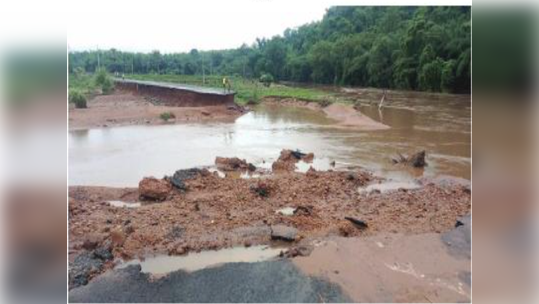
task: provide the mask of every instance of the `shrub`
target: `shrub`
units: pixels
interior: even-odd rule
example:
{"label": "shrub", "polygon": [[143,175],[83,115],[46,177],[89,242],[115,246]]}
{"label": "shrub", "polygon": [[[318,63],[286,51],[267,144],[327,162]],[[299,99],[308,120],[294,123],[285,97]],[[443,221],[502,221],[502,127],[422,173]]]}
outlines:
{"label": "shrub", "polygon": [[107,77],[101,86],[103,94],[109,94],[113,91],[114,87],[114,84],[112,79]]}
{"label": "shrub", "polygon": [[160,118],[164,120],[165,122],[172,118],[175,118],[175,115],[173,113],[169,112],[164,112],[160,114]]}
{"label": "shrub", "polygon": [[81,91],[77,90],[70,90],[69,93],[69,102],[74,103],[76,108],[87,108],[87,101],[85,96]]}
{"label": "shrub", "polygon": [[95,83],[97,86],[101,87],[103,94],[108,94],[112,91],[114,87],[114,83],[111,77],[110,76],[107,72],[105,68],[101,68],[96,72],[95,79]]}
{"label": "shrub", "polygon": [[262,74],[259,80],[267,87],[269,87],[274,80],[273,76],[270,74]]}

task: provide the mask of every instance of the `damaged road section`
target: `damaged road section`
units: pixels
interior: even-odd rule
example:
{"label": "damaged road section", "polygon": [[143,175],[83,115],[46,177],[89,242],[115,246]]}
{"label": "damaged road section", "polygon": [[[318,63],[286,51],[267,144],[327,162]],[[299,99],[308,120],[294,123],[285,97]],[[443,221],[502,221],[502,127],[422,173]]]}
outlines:
{"label": "damaged road section", "polygon": [[325,280],[308,276],[299,271],[290,261],[282,260],[256,263],[230,263],[221,267],[205,269],[190,273],[182,271],[173,272],[162,278],[152,279],[149,274],[142,273],[140,267],[135,265],[122,269],[111,271],[101,276],[86,286],[72,290],[69,294],[69,302],[143,303],[147,302],[220,303],[280,302],[291,303],[342,302],[352,302],[343,292],[340,287]]}

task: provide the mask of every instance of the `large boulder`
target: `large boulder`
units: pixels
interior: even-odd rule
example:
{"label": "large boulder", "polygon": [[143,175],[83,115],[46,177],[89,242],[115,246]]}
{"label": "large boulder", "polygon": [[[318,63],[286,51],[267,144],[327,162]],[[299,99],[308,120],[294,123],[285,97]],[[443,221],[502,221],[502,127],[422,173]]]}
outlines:
{"label": "large boulder", "polygon": [[140,197],[144,199],[155,200],[164,200],[168,196],[172,189],[172,187],[169,181],[152,177],[144,177],[139,183],[139,193]]}

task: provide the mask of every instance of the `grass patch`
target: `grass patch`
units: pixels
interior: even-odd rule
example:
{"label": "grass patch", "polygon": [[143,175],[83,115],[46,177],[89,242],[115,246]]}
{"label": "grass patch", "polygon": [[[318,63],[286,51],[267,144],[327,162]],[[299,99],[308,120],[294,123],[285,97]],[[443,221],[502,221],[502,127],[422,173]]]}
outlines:
{"label": "grass patch", "polygon": [[[259,102],[262,98],[270,96],[281,97],[295,98],[303,100],[318,102],[326,102],[331,100],[335,100],[335,94],[312,88],[303,88],[288,86],[280,84],[272,84],[268,87],[257,80],[251,79],[245,79],[241,77],[229,77],[232,88],[236,93],[235,99],[237,104],[255,103]],[[223,76],[206,76],[204,84],[200,75],[171,75],[149,74],[137,74],[126,77],[137,80],[155,81],[177,83],[188,84],[214,88],[223,89],[222,82]]]}
{"label": "grass patch", "polygon": [[164,112],[160,114],[160,118],[166,122],[170,119],[176,118],[175,117],[175,115],[173,113],[169,112]]}

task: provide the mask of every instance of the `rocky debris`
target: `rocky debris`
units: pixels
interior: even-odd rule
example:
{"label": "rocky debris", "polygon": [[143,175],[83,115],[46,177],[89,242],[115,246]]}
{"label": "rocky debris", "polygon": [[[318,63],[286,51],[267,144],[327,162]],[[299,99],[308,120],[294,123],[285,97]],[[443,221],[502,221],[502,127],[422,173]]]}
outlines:
{"label": "rocky debris", "polygon": [[178,226],[173,226],[169,233],[166,236],[166,238],[173,240],[180,239],[184,232],[184,230],[182,227]]}
{"label": "rocky debris", "polygon": [[205,116],[210,116],[211,114],[211,113],[205,110],[203,110],[202,109],[201,114]]}
{"label": "rocky debris", "polygon": [[264,197],[268,197],[272,191],[272,186],[268,183],[263,181],[259,181],[255,184],[257,185],[251,185],[250,187],[251,191],[252,191],[258,194],[259,196]]}
{"label": "rocky debris", "polygon": [[314,153],[304,153],[298,150],[294,151],[293,150],[283,149],[280,154],[280,156],[272,165],[272,169],[274,172],[285,171],[285,172],[290,171],[294,171],[296,167],[295,166],[296,163],[301,160],[308,163],[312,162],[314,158]]}
{"label": "rocky debris", "polygon": [[119,247],[120,247],[124,244],[126,237],[126,236],[122,229],[118,228],[116,228],[110,232],[110,239],[113,245]]}
{"label": "rocky debris", "polygon": [[215,161],[215,165],[216,165],[218,169],[225,171],[255,171],[256,167],[251,163],[247,163],[247,162],[244,158],[243,160],[236,157],[229,158],[223,157],[216,157]]}
{"label": "rocky debris", "polygon": [[312,214],[313,212],[313,206],[311,205],[304,206],[302,205],[300,206],[298,206],[294,211],[294,215],[301,215],[308,216]]}
{"label": "rocky debris", "polygon": [[161,201],[166,199],[172,189],[171,185],[168,180],[159,179],[152,177],[144,177],[139,183],[139,194],[142,199],[157,200]]}
{"label": "rocky debris", "polygon": [[271,238],[275,240],[291,241],[295,241],[298,233],[298,231],[296,228],[283,225],[275,225],[271,226]]}
{"label": "rocky debris", "polygon": [[[146,205],[142,208],[114,208],[100,202],[112,200],[135,201],[138,195],[138,188],[118,188],[73,186],[69,187],[69,216],[70,243],[75,252],[82,249],[82,245],[89,234],[102,232],[113,247],[114,258],[126,258],[162,252],[182,252],[185,245],[191,251],[207,250],[244,245],[246,240],[253,246],[270,242],[272,233],[271,226],[280,224],[298,229],[303,237],[328,236],[336,234],[347,236],[367,236],[379,233],[398,233],[411,234],[431,232],[444,232],[454,228],[455,219],[470,211],[471,196],[463,191],[461,185],[449,184],[443,188],[435,183],[428,183],[414,191],[394,191],[365,196],[358,191],[358,185],[373,183],[377,178],[355,167],[352,171],[313,171],[309,173],[293,172],[246,179],[224,178],[209,173],[193,174],[194,178],[185,182],[190,190],[180,194],[172,192],[163,203]],[[343,219],[347,216],[357,217],[368,223],[368,229],[360,229],[350,221]],[[298,209],[293,216],[284,216],[274,212],[286,206]],[[114,246],[110,234],[116,234]],[[94,248],[95,244],[88,244],[86,248]],[[195,183],[205,187],[194,187]]]}
{"label": "rocky debris", "polygon": [[102,234],[94,233],[90,234],[88,234],[85,238],[82,244],[82,248],[86,250],[93,250],[100,244],[104,241],[106,237]]}
{"label": "rocky debris", "polygon": [[185,181],[196,178],[198,176],[207,176],[211,174],[207,169],[191,168],[189,169],[184,169],[178,170],[174,173],[172,177],[167,177],[167,178],[173,186],[180,190],[184,190],[185,191],[189,189],[185,183]]}
{"label": "rocky debris", "polygon": [[102,271],[105,262],[112,260],[113,256],[109,248],[101,247],[93,251],[84,251],[75,258],[74,261],[69,263],[69,290],[87,284],[92,277],[98,274]]}
{"label": "rocky debris", "polygon": [[360,229],[364,229],[368,228],[368,227],[367,223],[361,220],[351,217],[345,217],[345,219],[349,221],[353,224]]}
{"label": "rocky debris", "polygon": [[399,153],[397,153],[397,158],[393,158],[392,160],[394,164],[402,164],[412,166],[417,168],[421,168],[427,166],[426,159],[425,161],[426,155],[425,149],[409,156],[403,155]]}
{"label": "rocky debris", "polygon": [[293,247],[288,250],[284,252],[282,251],[280,255],[280,257],[293,258],[297,256],[302,256],[302,257],[310,255],[314,248],[311,246],[301,245],[303,246],[299,246]]}
{"label": "rocky debris", "polygon": [[337,229],[338,227],[338,234],[345,237],[351,237],[356,236],[360,234],[361,229],[358,229],[356,225],[348,221],[343,221],[338,224]]}

